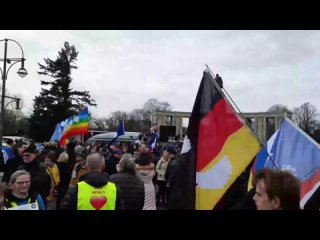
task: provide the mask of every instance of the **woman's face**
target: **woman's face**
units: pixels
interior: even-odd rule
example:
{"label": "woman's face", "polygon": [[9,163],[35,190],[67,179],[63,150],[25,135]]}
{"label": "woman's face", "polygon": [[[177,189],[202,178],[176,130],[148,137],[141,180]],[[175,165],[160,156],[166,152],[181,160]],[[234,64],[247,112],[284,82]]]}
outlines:
{"label": "woman's face", "polygon": [[13,184],[13,188],[12,189],[13,193],[17,194],[18,195],[27,195],[30,187],[31,182],[29,181],[31,180],[29,175],[20,175]]}
{"label": "woman's face", "polygon": [[254,201],[258,210],[274,210],[278,208],[277,203],[274,199],[271,199],[268,195],[266,191],[266,185],[264,180],[259,180],[256,185],[256,192],[253,198]]}
{"label": "woman's face", "polygon": [[169,158],[169,153],[168,152],[164,152],[163,155],[163,159],[167,161]]}
{"label": "woman's face", "polygon": [[47,166],[48,165],[52,164],[52,162],[51,158],[50,158],[47,156],[45,156],[44,162]]}

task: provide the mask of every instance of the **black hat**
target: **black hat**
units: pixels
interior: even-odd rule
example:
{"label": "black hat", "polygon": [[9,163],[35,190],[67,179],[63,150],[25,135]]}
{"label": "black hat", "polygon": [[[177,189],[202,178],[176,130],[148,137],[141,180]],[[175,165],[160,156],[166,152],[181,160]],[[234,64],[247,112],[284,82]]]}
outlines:
{"label": "black hat", "polygon": [[27,153],[38,153],[38,151],[34,143],[32,143],[22,152]]}

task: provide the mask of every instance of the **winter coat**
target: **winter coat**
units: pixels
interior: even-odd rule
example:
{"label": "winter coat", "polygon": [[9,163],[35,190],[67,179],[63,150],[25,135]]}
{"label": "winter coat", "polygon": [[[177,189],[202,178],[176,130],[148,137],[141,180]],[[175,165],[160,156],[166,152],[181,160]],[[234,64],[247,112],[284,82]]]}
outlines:
{"label": "winter coat", "polygon": [[13,173],[18,170],[19,166],[23,164],[24,163],[22,157],[20,155],[16,155],[15,157],[8,160],[4,166],[4,174],[2,180],[2,182],[7,182],[7,184],[10,180],[10,178]]}
{"label": "winter coat", "polygon": [[65,162],[59,162],[57,163],[58,167],[60,176],[60,197],[63,197],[67,191],[68,190],[71,178],[71,171],[67,163]]}
{"label": "winter coat", "polygon": [[53,164],[52,166],[48,166],[47,169],[47,171],[51,179],[51,187],[49,196],[47,197],[47,201],[52,201],[56,200],[56,196],[54,194],[55,188],[59,188],[58,187],[60,183],[60,175],[59,170],[57,164]]}
{"label": "winter coat", "polygon": [[109,174],[110,176],[117,173],[117,172],[116,166],[119,162],[121,160],[113,155],[107,155],[109,156],[105,157],[105,172]]}
{"label": "winter coat", "polygon": [[46,169],[46,165],[38,160],[39,159],[35,159],[33,162],[29,163],[24,163],[19,166],[19,170],[23,169],[30,173],[31,177],[31,185],[29,191],[31,193],[39,193],[45,202],[47,197],[50,193],[51,185],[51,179]]}
{"label": "winter coat", "polygon": [[[155,190],[154,186],[153,181],[152,181],[155,174],[155,172],[153,169],[151,170],[138,169],[141,167],[138,164],[137,166],[137,172],[139,177],[141,178],[144,183],[145,191],[145,198],[143,210],[156,210]],[[152,166],[154,166],[153,163]]]}
{"label": "winter coat", "polygon": [[115,174],[111,175],[109,181],[115,183],[119,188],[123,197],[124,201],[125,209],[132,210],[142,210],[144,205],[145,194],[144,183],[138,176],[128,173],[124,172],[122,172]]}
{"label": "winter coat", "polygon": [[167,187],[172,188],[175,182],[176,173],[178,168],[178,163],[176,158],[172,159],[170,159],[168,165],[167,164],[167,169],[165,175],[165,177],[167,181]]}
{"label": "winter coat", "polygon": [[[61,210],[77,210],[78,200],[78,185],[70,187],[61,204]],[[86,175],[82,176],[84,179],[82,180],[93,187],[98,188],[99,188],[106,185],[109,181],[109,175],[103,172],[99,173],[100,172],[93,172]],[[124,209],[124,203],[119,188],[117,187],[116,199],[116,203],[115,210],[120,210]]]}
{"label": "winter coat", "polygon": [[166,181],[165,174],[167,169],[168,163],[168,161],[167,161],[162,158],[158,161],[158,162],[156,166],[156,169],[155,170],[157,174],[157,180],[160,181]]}

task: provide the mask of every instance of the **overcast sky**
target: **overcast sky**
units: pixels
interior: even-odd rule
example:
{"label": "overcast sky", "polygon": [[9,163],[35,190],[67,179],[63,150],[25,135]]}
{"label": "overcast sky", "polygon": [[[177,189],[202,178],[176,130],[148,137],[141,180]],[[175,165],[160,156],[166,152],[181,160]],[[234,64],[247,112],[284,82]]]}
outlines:
{"label": "overcast sky", "polygon": [[[106,117],[110,113],[117,110],[130,111],[136,108],[141,108],[149,98],[157,98],[162,101],[169,102],[174,111],[191,111],[206,63],[216,73],[222,76],[225,87],[242,112],[258,112],[265,111],[274,104],[283,104],[291,108],[298,106],[308,101],[320,109],[320,99],[319,95],[320,85],[320,31],[188,31],[103,31],[55,31],[0,31],[1,39],[10,38],[19,42],[23,48],[26,60],[25,66],[29,74],[26,78],[21,78],[16,74],[20,65],[10,68],[6,88],[10,94],[21,94],[24,101],[25,112],[32,113],[33,98],[38,95],[41,89],[40,80],[44,78],[36,73],[39,71],[38,63],[44,63],[43,58],[56,59],[58,52],[66,41],[75,46],[79,53],[77,63],[78,69],[72,72],[72,87],[77,90],[88,90],[99,106],[89,108],[95,117]],[[9,42],[8,47],[8,57],[21,57],[21,51],[15,43]],[[0,58],[3,58],[4,42],[0,42]],[[4,62],[0,62],[1,69]]]}

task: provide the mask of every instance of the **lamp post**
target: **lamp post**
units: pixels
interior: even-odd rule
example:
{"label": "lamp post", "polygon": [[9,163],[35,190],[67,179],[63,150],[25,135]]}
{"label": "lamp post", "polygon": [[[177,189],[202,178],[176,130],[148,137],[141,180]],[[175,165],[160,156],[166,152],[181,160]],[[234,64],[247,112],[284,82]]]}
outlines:
{"label": "lamp post", "polygon": [[[3,133],[5,114],[5,97],[6,99],[5,92],[5,86],[8,74],[9,71],[12,66],[19,62],[21,62],[21,66],[17,73],[20,77],[24,77],[28,74],[26,69],[24,67],[24,60],[25,62],[24,54],[23,50],[21,46],[17,41],[10,39],[2,39],[0,42],[4,41],[5,42],[4,53],[4,58],[0,60],[1,61],[3,61],[3,69],[0,68],[1,72],[2,82],[2,88],[1,103],[0,132],[0,145],[2,149],[2,143]],[[10,41],[16,43],[20,48],[22,53],[22,57],[20,58],[8,58],[7,55],[7,49],[8,41]],[[7,71],[7,64],[11,64],[10,66]]]}

